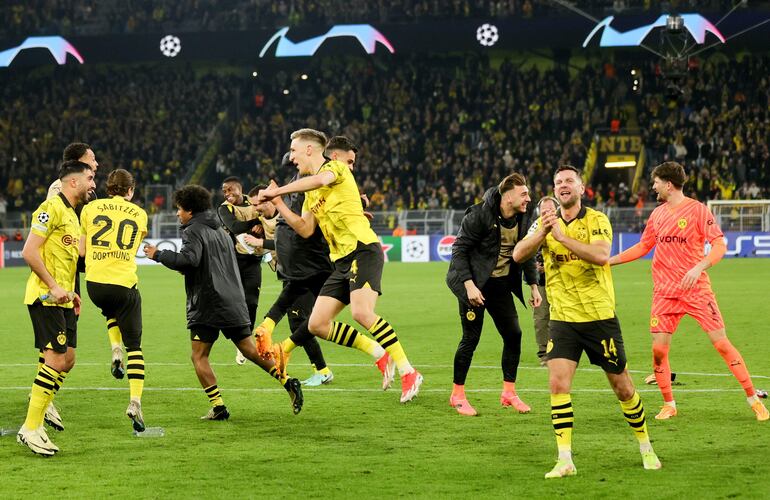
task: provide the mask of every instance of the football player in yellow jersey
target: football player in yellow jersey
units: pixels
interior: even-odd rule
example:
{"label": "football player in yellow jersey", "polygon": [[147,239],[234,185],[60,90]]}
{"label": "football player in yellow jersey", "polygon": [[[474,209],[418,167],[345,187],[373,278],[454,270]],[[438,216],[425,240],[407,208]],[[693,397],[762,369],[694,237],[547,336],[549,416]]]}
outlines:
{"label": "football player in yellow jersey", "polygon": [[[99,165],[97,161],[93,150],[89,144],[78,142],[67,144],[62,155],[62,161],[77,160],[90,166],[96,176]],[[44,417],[44,421],[55,429],[60,431],[64,430],[63,422],[58,410],[52,402],[46,410]],[[58,195],[61,190],[62,182],[57,178],[50,186],[47,193],[46,199],[50,199]],[[81,257],[78,261],[78,273],[76,276],[74,292],[80,296],[80,286],[79,273],[84,271],[84,259]],[[95,191],[90,189],[86,203],[97,198]],[[38,368],[44,364],[43,352],[39,351]],[[84,204],[75,207],[75,213],[79,216]],[[79,316],[79,311],[76,309],[76,320]]]}
{"label": "football player in yellow jersey", "polygon": [[108,198],[91,201],[82,210],[80,220],[82,231],[80,246],[86,262],[86,283],[89,296],[108,321],[108,327],[120,336],[127,352],[127,373],[130,391],[130,401],[125,414],[132,420],[134,431],[143,432],[145,428],[142,411],[141,400],[145,375],[143,354],[141,349],[142,327],[141,297],[137,288],[138,281],[135,258],[139,246],[147,233],[147,215],[144,210],[131,202],[135,188],[135,180],[129,172],[123,169],[116,169],[109,174],[106,185]]}
{"label": "football player in yellow jersey", "polygon": [[[287,223],[301,236],[307,239],[319,226],[328,244],[334,270],[322,287],[307,323],[307,328],[312,334],[339,344],[360,350],[374,357],[383,377],[383,390],[392,384],[395,363],[401,377],[402,389],[400,400],[403,404],[412,400],[418,393],[423,377],[409,362],[403,348],[390,324],[375,312],[376,301],[381,292],[381,280],[384,258],[380,243],[364,214],[358,187],[348,165],[339,161],[328,161],[324,156],[327,139],[324,133],[311,129],[300,129],[291,134],[290,160],[297,165],[301,178],[282,187],[272,184],[269,188],[260,192],[257,201],[272,200]],[[352,326],[333,320],[350,303],[352,317],[374,337],[374,341],[357,332]],[[301,216],[293,212],[281,199],[282,194],[306,192]],[[277,364],[285,365],[285,357],[297,344],[290,338],[273,347]]]}
{"label": "football player in yellow jersey", "polygon": [[75,351],[77,343],[77,327],[75,312],[80,306],[80,297],[74,293],[80,233],[80,226],[74,209],[87,200],[89,190],[95,189],[93,170],[88,164],[76,160],[63,162],[58,173],[62,184],[60,194],[43,202],[33,214],[31,229],[23,250],[22,255],[32,272],[27,282],[24,302],[28,307],[35,336],[35,347],[43,352],[43,362],[39,367],[32,389],[26,420],[18,432],[17,441],[29,447],[34,453],[51,456],[59,450],[50,440],[43,425],[44,413],[75,363]]}
{"label": "football player in yellow jersey", "polygon": [[550,334],[546,355],[551,395],[551,416],[559,453],[556,465],[545,477],[556,478],[575,475],[577,471],[572,460],[571,439],[574,420],[570,393],[572,381],[581,355],[585,351],[591,363],[599,366],[604,370],[612,388],[618,398],[624,415],[638,440],[645,469],[659,469],[661,465],[652,448],[647,430],[643,405],[626,368],[626,360],[620,326],[615,313],[615,297],[609,265],[612,231],[609,221],[603,213],[581,205],[581,198],[585,190],[578,168],[567,165],[557,168],[554,179],[554,190],[561,207],[559,212],[543,210],[536,230],[515,245],[513,257],[516,262],[522,262],[530,258],[542,247],[546,277],[546,289],[550,304]]}

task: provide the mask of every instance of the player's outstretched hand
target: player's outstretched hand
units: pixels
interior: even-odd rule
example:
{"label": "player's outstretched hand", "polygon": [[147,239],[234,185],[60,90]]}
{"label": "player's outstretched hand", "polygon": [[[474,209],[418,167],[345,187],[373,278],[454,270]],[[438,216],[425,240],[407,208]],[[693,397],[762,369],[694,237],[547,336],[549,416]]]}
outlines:
{"label": "player's outstretched hand", "polygon": [[257,200],[259,204],[266,201],[271,201],[278,196],[276,192],[278,188],[277,183],[272,179],[269,185],[266,189],[259,190]]}
{"label": "player's outstretched hand", "polygon": [[149,259],[154,260],[155,260],[155,256],[157,252],[157,247],[153,245],[147,244],[146,244],[143,249],[145,254]]}

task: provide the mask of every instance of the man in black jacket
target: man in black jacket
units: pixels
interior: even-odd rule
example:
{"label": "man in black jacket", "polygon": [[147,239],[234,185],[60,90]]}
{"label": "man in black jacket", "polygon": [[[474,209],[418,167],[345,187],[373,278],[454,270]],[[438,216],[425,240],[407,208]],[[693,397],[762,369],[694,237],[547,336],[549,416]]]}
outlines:
{"label": "man in black jacket", "polygon": [[463,334],[454,359],[454,385],[449,404],[461,414],[472,416],[478,414],[466,399],[464,388],[465,381],[482,329],[485,308],[489,312],[503,340],[502,366],[503,374],[503,391],[500,398],[502,406],[512,406],[521,413],[529,412],[530,408],[516,395],[515,384],[521,349],[521,332],[513,299],[513,294],[524,304],[521,274],[523,269],[526,281],[531,287],[530,304],[535,307],[540,305],[541,299],[537,286],[537,273],[532,258],[520,266],[512,260],[513,249],[517,241],[523,238],[529,226],[527,207],[530,198],[524,177],[516,173],[507,176],[498,186],[488,189],[481,202],[467,209],[453,247],[450,265],[446,280],[448,286],[458,298]]}
{"label": "man in black jacket", "polygon": [[145,247],[147,257],[183,274],[185,278],[185,288],[187,296],[187,320],[192,346],[192,361],[199,380],[211,403],[211,410],[202,418],[209,420],[224,420],[230,417],[217,385],[216,377],[209,362],[210,351],[220,332],[234,343],[245,356],[279,381],[290,395],[294,414],[300,413],[304,401],[299,381],[277,372],[274,361],[259,356],[251,336],[249,318],[232,243],[227,234],[223,231],[215,215],[211,211],[211,195],[204,187],[189,184],[174,193],[174,202],[178,209],[177,215],[182,225],[182,247],[179,252],[160,250],[150,244]]}

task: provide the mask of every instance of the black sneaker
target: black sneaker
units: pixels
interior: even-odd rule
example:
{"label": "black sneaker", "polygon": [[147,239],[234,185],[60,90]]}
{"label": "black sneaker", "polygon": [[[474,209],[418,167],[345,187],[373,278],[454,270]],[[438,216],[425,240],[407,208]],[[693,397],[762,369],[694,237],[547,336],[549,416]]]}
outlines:
{"label": "black sneaker", "polygon": [[211,408],[207,414],[201,417],[201,419],[206,420],[225,420],[229,419],[230,414],[225,405],[220,405]]}
{"label": "black sneaker", "polygon": [[301,385],[300,381],[295,378],[289,378],[286,382],[284,386],[290,396],[293,410],[293,412],[295,415],[300,413],[302,409],[304,401]]}
{"label": "black sneaker", "polygon": [[125,374],[125,366],[123,360],[123,351],[121,347],[115,347],[112,352],[111,374],[114,378],[119,380],[124,378]]}
{"label": "black sneaker", "polygon": [[137,400],[131,400],[128,406],[126,411],[126,415],[132,420],[133,426],[134,431],[139,432],[145,432],[145,425],[143,419],[143,415],[141,407],[141,403]]}

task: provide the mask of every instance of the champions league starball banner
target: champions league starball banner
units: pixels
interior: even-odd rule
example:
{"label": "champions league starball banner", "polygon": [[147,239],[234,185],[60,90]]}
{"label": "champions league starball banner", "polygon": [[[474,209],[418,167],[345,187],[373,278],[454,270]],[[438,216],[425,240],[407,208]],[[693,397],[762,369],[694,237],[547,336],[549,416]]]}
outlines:
{"label": "champions league starball banner", "polygon": [[[294,66],[293,59],[326,56],[355,55],[366,57],[416,53],[446,53],[465,51],[553,49],[560,50],[611,47],[633,47],[656,40],[668,17],[659,13],[613,15],[601,20],[591,20],[564,9],[563,15],[531,18],[440,20],[401,24],[383,24],[364,19],[354,24],[283,26],[253,30],[224,32],[184,31],[87,36],[50,33],[27,33],[0,39],[0,68],[58,64],[88,65],[103,63],[194,61],[209,61],[257,64],[260,68],[282,62]],[[764,16],[760,11],[742,9],[727,16],[722,13],[698,11],[681,13],[680,17],[695,46],[707,46],[714,43],[734,49],[751,48],[766,50],[770,24],[761,25],[756,29],[746,30]]]}

